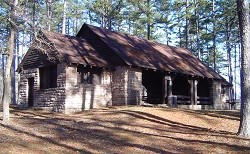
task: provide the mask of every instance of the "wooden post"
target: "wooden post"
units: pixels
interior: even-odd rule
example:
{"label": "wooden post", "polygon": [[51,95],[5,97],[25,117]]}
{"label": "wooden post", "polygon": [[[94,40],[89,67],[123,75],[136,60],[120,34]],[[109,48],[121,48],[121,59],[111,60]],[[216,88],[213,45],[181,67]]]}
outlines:
{"label": "wooden post", "polygon": [[193,85],[194,90],[193,88],[194,96],[193,94],[194,99],[193,97],[194,103],[194,105],[197,105],[197,87],[198,81],[194,79],[193,82],[194,82]]}
{"label": "wooden post", "polygon": [[194,96],[193,98],[194,94],[194,84],[193,79],[191,79],[187,81],[190,83],[190,101],[191,105],[194,105]]}
{"label": "wooden post", "polygon": [[198,81],[194,79],[191,79],[187,81],[190,83],[190,101],[191,105],[197,105],[197,87]]}
{"label": "wooden post", "polygon": [[163,87],[162,90],[163,88],[163,93],[162,97],[163,95],[162,100],[163,98],[162,103],[164,104],[169,103],[169,98],[168,100],[169,96],[172,96],[172,86],[171,77],[169,76],[164,76],[163,79],[162,83]]}
{"label": "wooden post", "polygon": [[168,95],[168,87],[167,82],[168,84],[167,76],[164,76],[163,79],[162,83],[163,87],[162,86],[163,91],[162,89],[163,94],[162,97],[163,95],[162,100],[162,104],[166,104],[166,99]]}
{"label": "wooden post", "polygon": [[[174,102],[173,101],[172,88],[172,80],[171,77],[169,81],[168,79],[168,100],[167,98],[168,102],[168,105],[171,106],[172,106]],[[177,99],[175,103],[177,104]]]}
{"label": "wooden post", "polygon": [[168,96],[172,96],[172,82],[171,77],[168,81]]}

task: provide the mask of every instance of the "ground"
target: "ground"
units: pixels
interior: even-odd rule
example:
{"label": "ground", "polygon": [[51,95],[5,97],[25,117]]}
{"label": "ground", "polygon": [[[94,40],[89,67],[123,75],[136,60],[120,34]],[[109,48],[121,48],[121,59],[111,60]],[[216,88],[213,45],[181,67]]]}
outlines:
{"label": "ground", "polygon": [[171,153],[238,153],[250,153],[250,139],[241,138],[236,135],[239,124],[239,112],[235,111],[197,111],[173,108],[133,106],[135,107],[119,107],[94,110],[71,114],[54,113],[31,109],[20,110],[11,108],[11,121],[7,126],[0,122],[0,153],[80,153]]}

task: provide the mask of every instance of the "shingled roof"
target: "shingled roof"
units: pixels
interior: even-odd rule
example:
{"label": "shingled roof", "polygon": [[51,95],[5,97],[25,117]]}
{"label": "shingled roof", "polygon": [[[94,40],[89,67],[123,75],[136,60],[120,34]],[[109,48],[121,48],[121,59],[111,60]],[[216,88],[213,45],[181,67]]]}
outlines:
{"label": "shingled roof", "polygon": [[[63,34],[50,31],[42,30],[44,31],[40,31],[37,37],[37,40],[35,40],[23,59],[19,66],[18,70],[17,71],[26,63],[29,58],[29,55],[36,50],[38,50],[36,51],[42,50],[40,54],[46,55],[48,60],[52,59],[58,61],[64,61],[68,63],[80,64],[84,65],[100,67],[107,68],[111,68],[112,66],[106,61],[102,55],[98,52],[90,45],[88,43],[85,39],[78,37],[66,35]],[[37,45],[43,43],[43,47],[38,47],[42,45],[40,45]],[[52,47],[44,47],[44,45],[50,46]],[[37,42],[41,42],[42,43],[37,43]],[[50,51],[50,50],[54,50],[55,51]]]}
{"label": "shingled roof", "polygon": [[218,79],[224,79],[220,75],[207,66],[194,55],[186,49],[167,45],[144,39],[134,36],[113,31],[108,30],[103,28],[101,28],[86,24],[84,24],[81,29],[77,35],[83,37],[88,41],[88,36],[84,35],[89,30],[93,32],[107,45],[111,48],[113,52],[121,58],[127,65],[137,67],[159,70],[184,74],[195,76],[205,77],[209,78]]}
{"label": "shingled roof", "polygon": [[59,33],[48,31],[43,31],[43,32],[48,39],[52,42],[57,50],[64,59],[66,61],[69,63],[81,64],[85,65],[102,67],[109,68],[110,66],[103,56],[90,45],[89,44],[85,39],[73,36],[66,35]]}

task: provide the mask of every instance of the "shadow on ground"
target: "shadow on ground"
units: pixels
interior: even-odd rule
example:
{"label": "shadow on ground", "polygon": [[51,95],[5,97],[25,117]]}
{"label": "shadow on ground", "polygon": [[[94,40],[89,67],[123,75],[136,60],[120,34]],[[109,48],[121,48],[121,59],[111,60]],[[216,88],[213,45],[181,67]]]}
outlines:
{"label": "shadow on ground", "polygon": [[[118,110],[114,109],[110,110],[97,110],[74,114],[68,115],[31,110],[30,109],[22,110],[12,109],[13,123],[8,125],[1,124],[1,127],[13,133],[22,134],[39,141],[40,146],[49,144],[64,149],[64,152],[95,153],[167,153],[216,153],[221,151],[228,153],[235,153],[239,152],[246,153],[250,153],[250,146],[246,145],[250,140],[238,138],[235,134],[225,129],[225,131],[218,131],[211,129],[174,121],[169,118],[164,118],[151,112],[134,110],[127,108]],[[185,110],[186,114],[202,115],[204,114],[213,117],[220,116],[224,118],[228,118],[232,117],[237,118],[237,114],[233,114],[226,112],[206,112]],[[152,108],[152,110],[163,112],[163,113],[173,111],[169,109],[157,109]],[[15,142],[23,142],[22,140]]]}

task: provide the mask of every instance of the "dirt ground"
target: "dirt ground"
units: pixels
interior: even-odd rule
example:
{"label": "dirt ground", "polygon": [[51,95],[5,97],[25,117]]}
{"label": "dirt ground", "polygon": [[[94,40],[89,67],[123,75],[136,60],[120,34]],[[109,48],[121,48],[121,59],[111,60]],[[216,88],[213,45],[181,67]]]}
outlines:
{"label": "dirt ground", "polygon": [[[239,113],[235,111],[197,111],[173,108],[153,107],[140,107],[119,107],[106,109],[94,110],[71,114],[64,114],[47,112],[38,110],[28,109],[23,110],[11,109],[11,121],[7,126],[0,122],[0,153],[14,153],[18,154],[23,153],[103,153],[170,153],[193,153],[217,153],[221,154],[236,153],[250,153],[250,140],[241,138],[236,135],[239,124]],[[0,117],[3,116],[1,111]]]}

